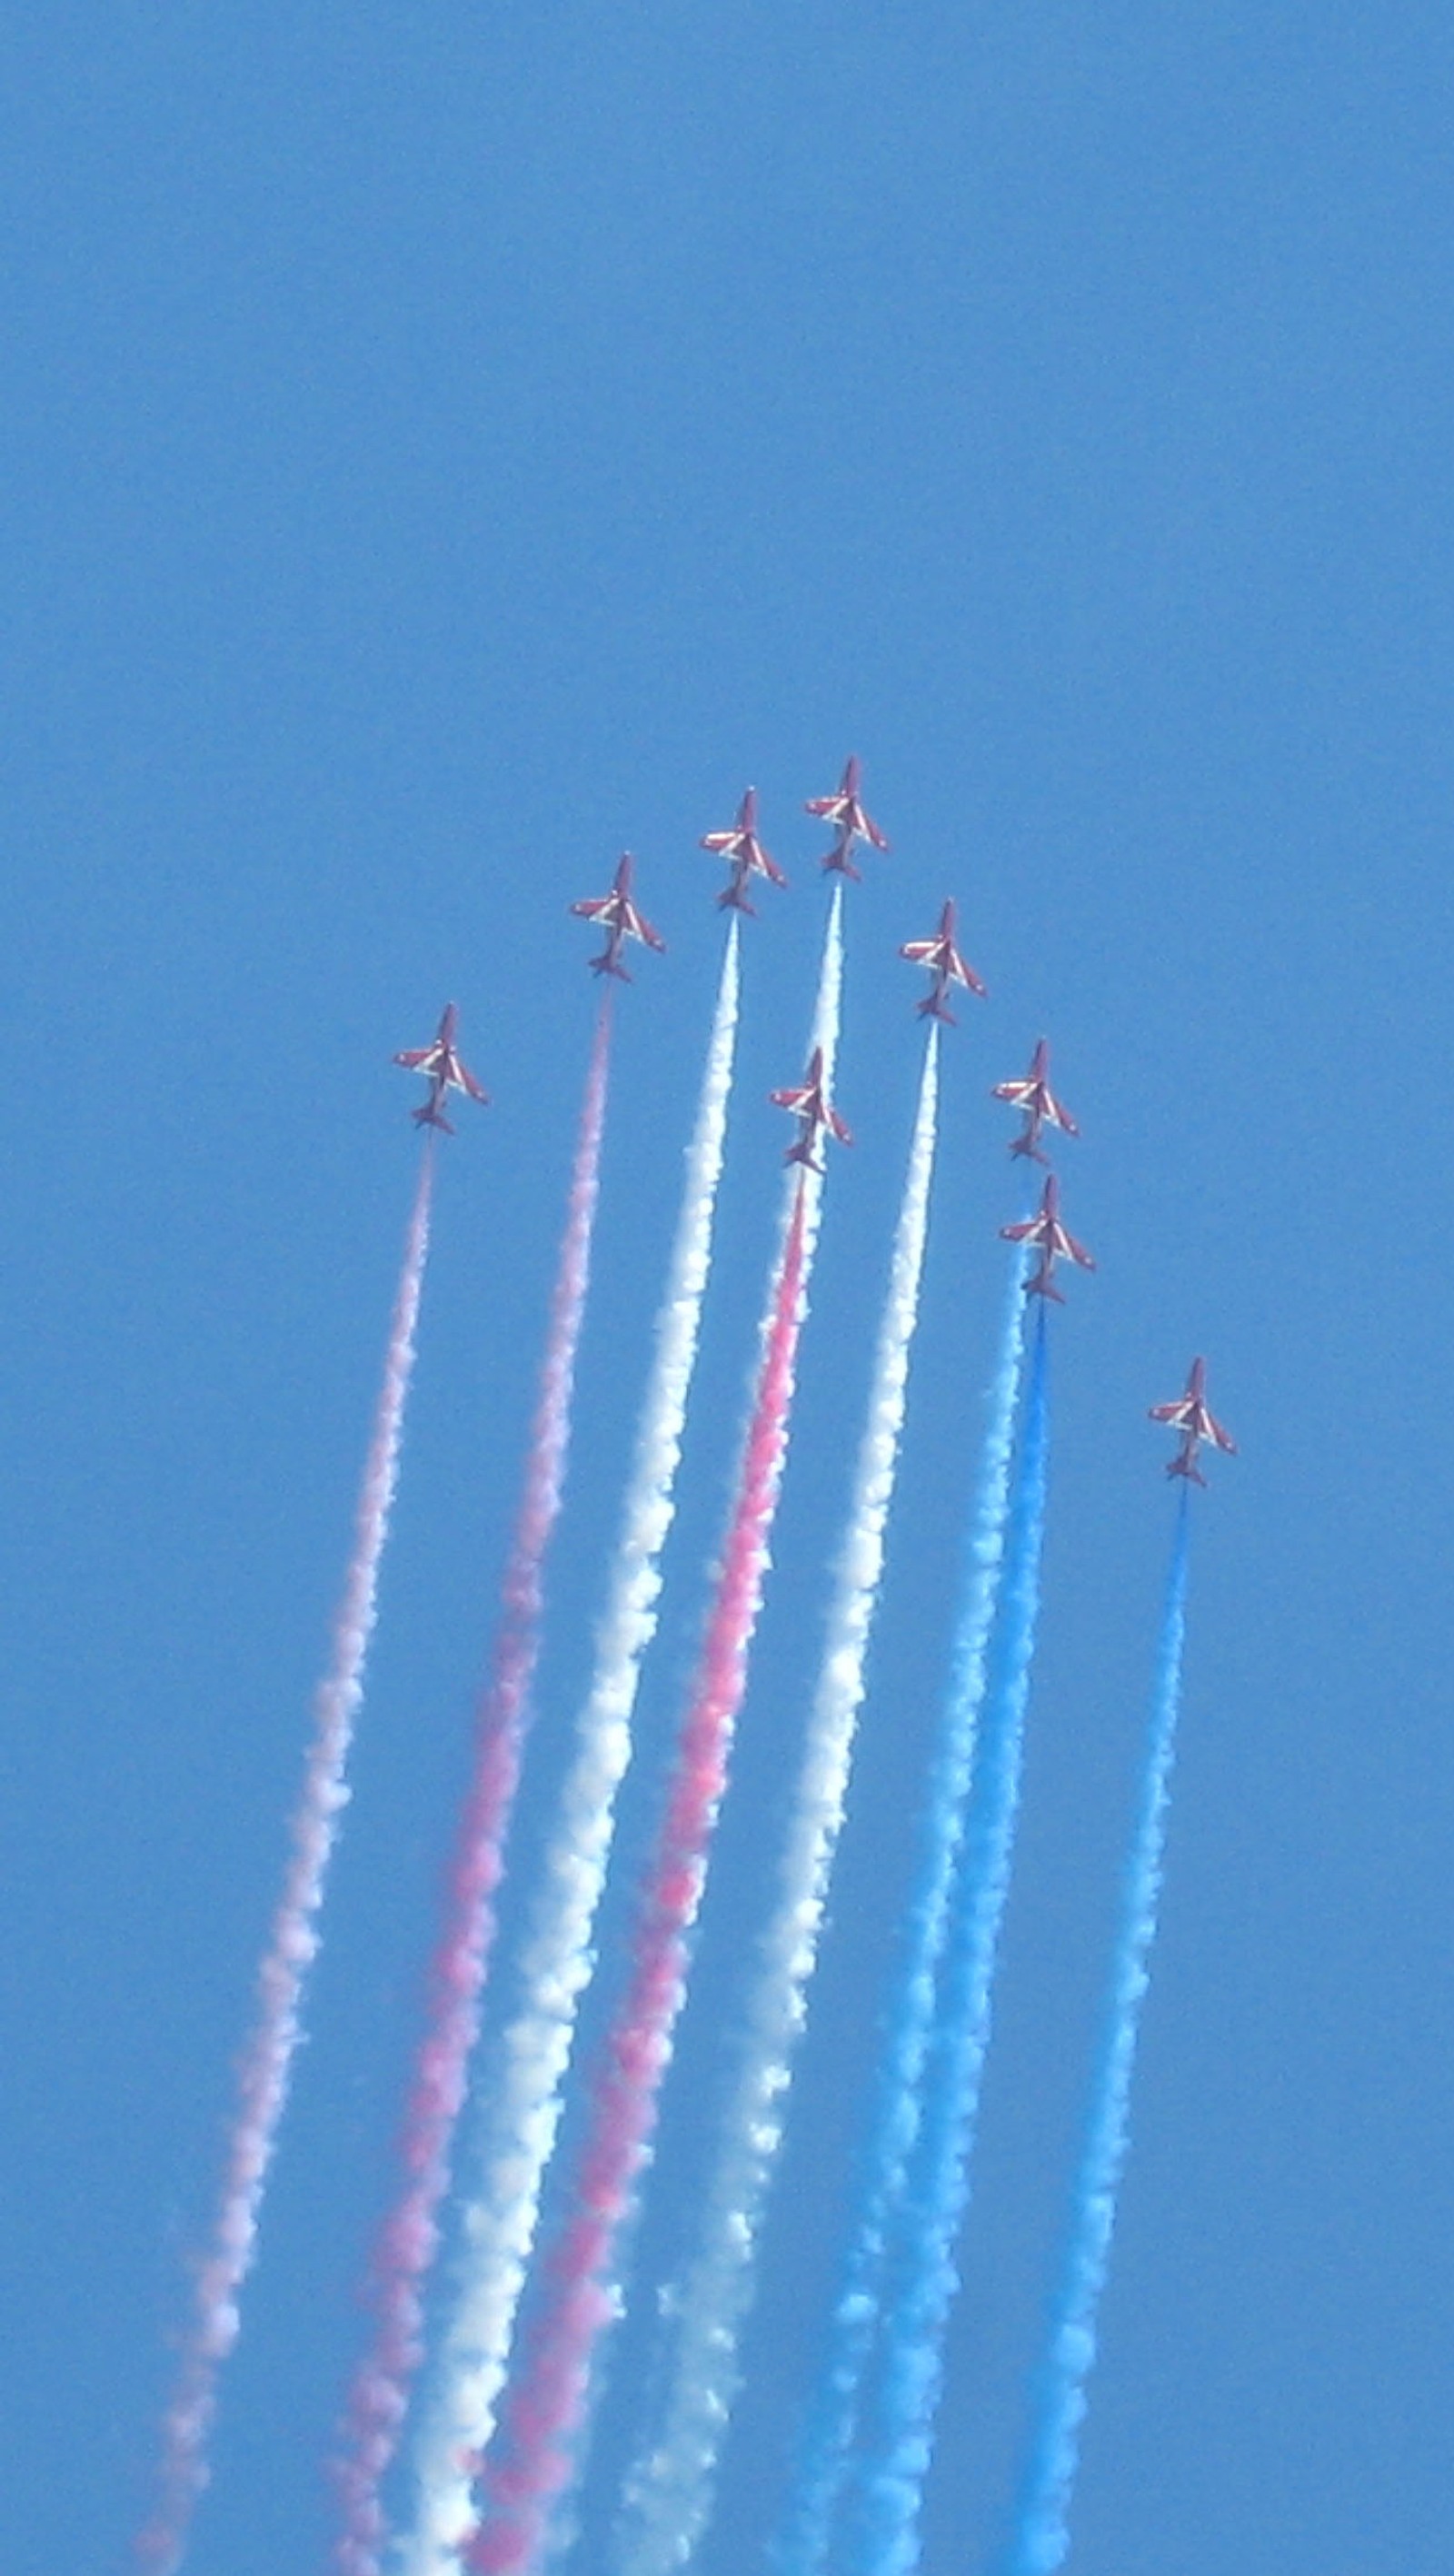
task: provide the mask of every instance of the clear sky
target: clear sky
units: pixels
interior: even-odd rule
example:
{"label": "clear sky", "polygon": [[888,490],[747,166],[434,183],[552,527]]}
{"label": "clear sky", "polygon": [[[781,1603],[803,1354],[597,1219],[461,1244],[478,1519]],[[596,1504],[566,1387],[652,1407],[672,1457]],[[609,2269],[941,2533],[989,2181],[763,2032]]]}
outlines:
{"label": "clear sky", "polygon": [[[928,2531],[928,2576],[980,2576],[1004,2526],[1104,1975],[1172,1512],[1145,1411],[1201,1349],[1240,1447],[1196,1503],[1184,1753],[1073,2565],[1088,2576],[1426,2576],[1447,2563],[1453,2029],[1447,1261],[1451,1250],[1451,21],[1431,0],[541,0],[484,10],[153,0],[10,10],[3,39],[0,990],[8,1063],[0,1726],[0,2545],[6,2576],[118,2576],[147,2496],[188,2250],[205,2224],[251,1980],[339,1575],[411,1182],[400,1046],[422,1043],[452,994],[494,1101],[445,1156],[418,1382],[354,1799],[193,2576],[321,2569],[330,2524],[320,2462],[356,2346],[356,2274],[388,2174],[388,2143],[490,1622],[589,1034],[585,928],[563,918],[629,844],[670,949],[623,998],[576,1463],[554,1579],[526,1839],[539,1832],[586,1667],[719,955],[713,864],[695,851],[751,779],[791,880],[749,929],[742,1075],[665,1628],[642,1704],[645,1744],[669,1724],[701,1614],[775,1203],[781,1136],[762,1095],[799,1063],[823,905],[804,799],[856,748],[894,850],[851,895],[841,1104],[860,1136],[834,1170],[762,1652],[639,2257],[642,2301],[618,2341],[571,2576],[595,2576],[651,2363],[650,2295],[687,2243],[745,1946],[761,1916],[841,1516],[919,1060],[909,971],[892,954],[959,897],[964,943],[991,986],[947,1052],[924,1325],[856,1798],[752,2341],[750,2383],[702,2576],[753,2576],[841,2224],[928,1731],[943,1672],[1000,1285],[994,1228],[1016,1210],[1004,1120],[984,1097],[1046,1031],[1084,1140],[1064,1156],[1066,1214],[1100,1262],[1057,1317],[1044,1646],[1030,1716],[1026,1811]],[[650,1814],[648,1761],[625,1813],[628,1853]]]}

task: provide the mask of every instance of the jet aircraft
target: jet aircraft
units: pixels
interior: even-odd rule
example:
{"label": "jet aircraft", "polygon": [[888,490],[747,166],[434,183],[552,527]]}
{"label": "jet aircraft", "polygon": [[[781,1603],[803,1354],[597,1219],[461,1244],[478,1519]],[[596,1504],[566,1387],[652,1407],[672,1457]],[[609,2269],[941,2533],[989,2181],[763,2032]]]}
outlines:
{"label": "jet aircraft", "polygon": [[1191,1364],[1185,1393],[1181,1398],[1149,1409],[1149,1419],[1169,1425],[1181,1435],[1182,1445],[1176,1457],[1168,1463],[1166,1473],[1205,1486],[1206,1482],[1197,1465],[1198,1446],[1205,1442],[1228,1454],[1236,1454],[1236,1443],[1211,1413],[1204,1399],[1205,1361],[1199,1356]]}
{"label": "jet aircraft", "polygon": [[984,983],[954,945],[955,905],[951,898],[944,903],[937,933],[930,939],[907,942],[898,952],[904,960],[928,968],[933,978],[930,993],[917,1004],[918,1015],[931,1017],[953,1026],[954,1018],[945,998],[950,987],[957,984],[983,998],[987,992]]}
{"label": "jet aircraft", "polygon": [[810,1058],[802,1085],[774,1091],[769,1095],[772,1103],[797,1117],[801,1125],[795,1143],[785,1152],[784,1162],[803,1164],[806,1168],[822,1175],[824,1167],[815,1157],[814,1148],[819,1131],[832,1134],[838,1142],[849,1146],[853,1141],[850,1130],[827,1098],[822,1047],[815,1048]]}
{"label": "jet aircraft", "polygon": [[719,908],[734,908],[748,914],[755,912],[746,889],[752,874],[760,874],[776,886],[784,887],[788,880],[757,836],[757,791],[750,786],[743,795],[734,827],[727,831],[710,833],[702,838],[700,847],[729,861],[732,871],[729,883],[717,898]]}
{"label": "jet aircraft", "polygon": [[619,955],[626,939],[634,939],[659,952],[665,951],[665,942],[631,900],[630,889],[634,860],[627,852],[620,859],[610,893],[600,898],[579,900],[570,906],[571,914],[599,923],[606,934],[606,948],[588,961],[591,971],[627,981],[632,980]]}
{"label": "jet aircraft", "polygon": [[856,842],[864,841],[881,851],[889,850],[889,841],[864,808],[859,795],[861,765],[856,755],[848,759],[838,790],[831,795],[807,801],[805,809],[810,815],[826,820],[834,827],[836,836],[833,848],[823,859],[824,870],[837,871],[859,881],[860,871],[853,865],[851,853]]}
{"label": "jet aircraft", "polygon": [[455,1132],[443,1110],[444,1097],[449,1089],[457,1089],[484,1106],[489,1098],[455,1050],[454,1037],[457,1021],[457,1006],[451,1001],[442,1013],[436,1037],[426,1048],[397,1052],[391,1061],[402,1068],[423,1074],[430,1085],[426,1101],[411,1113],[415,1123],[451,1134]]}
{"label": "jet aircraft", "polygon": [[994,1086],[992,1096],[1007,1102],[1025,1115],[1025,1127],[1008,1148],[1012,1156],[1031,1158],[1043,1164],[1046,1158],[1038,1147],[1043,1128],[1048,1124],[1073,1137],[1080,1133],[1077,1124],[1051,1090],[1048,1082],[1049,1042],[1042,1038],[1036,1045],[1027,1076],[1021,1080],[1010,1081]]}
{"label": "jet aircraft", "polygon": [[1053,1172],[1046,1177],[1040,1209],[1033,1218],[1000,1229],[1001,1239],[1029,1244],[1039,1251],[1039,1267],[1025,1283],[1025,1293],[1065,1302],[1053,1282],[1054,1262],[1063,1257],[1090,1271],[1096,1267],[1091,1254],[1068,1231],[1059,1219],[1059,1184]]}

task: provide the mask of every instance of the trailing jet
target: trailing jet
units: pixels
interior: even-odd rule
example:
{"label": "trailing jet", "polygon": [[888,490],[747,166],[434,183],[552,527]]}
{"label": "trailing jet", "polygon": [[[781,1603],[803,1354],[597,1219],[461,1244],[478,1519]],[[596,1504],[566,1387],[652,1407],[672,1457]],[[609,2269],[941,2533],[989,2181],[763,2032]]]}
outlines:
{"label": "trailing jet", "polygon": [[1010,1081],[994,1086],[992,1096],[1008,1102],[1024,1114],[1026,1123],[1022,1133],[1013,1140],[1009,1149],[1013,1156],[1026,1157],[1044,1163],[1045,1157],[1038,1148],[1042,1129],[1048,1124],[1073,1137],[1080,1133],[1077,1124],[1051,1090],[1048,1082],[1049,1044],[1043,1037],[1036,1045],[1027,1076],[1022,1080]]}
{"label": "trailing jet", "polygon": [[987,987],[954,945],[955,905],[951,898],[944,904],[937,933],[931,939],[907,942],[898,952],[904,960],[930,969],[933,980],[929,994],[917,1004],[918,1016],[929,1016],[952,1026],[955,1020],[945,1000],[949,987],[957,984],[983,998]]}
{"label": "trailing jet", "polygon": [[627,852],[620,859],[610,892],[601,898],[580,900],[570,905],[571,914],[599,923],[608,936],[605,950],[588,961],[592,972],[632,980],[619,955],[625,940],[634,939],[659,952],[665,951],[665,942],[632,902],[630,888],[634,860]]}
{"label": "trailing jet", "polygon": [[832,849],[823,859],[824,870],[837,870],[858,881],[861,872],[853,865],[851,854],[855,842],[864,841],[881,851],[889,850],[889,841],[865,810],[859,796],[860,762],[855,755],[848,760],[837,792],[828,796],[807,801],[805,811],[832,824],[837,835]]}
{"label": "trailing jet", "polygon": [[814,1147],[819,1130],[831,1134],[842,1144],[849,1145],[853,1140],[849,1129],[826,1097],[822,1047],[815,1048],[809,1061],[802,1086],[773,1091],[770,1095],[771,1103],[797,1116],[801,1126],[797,1139],[784,1155],[784,1162],[801,1164],[820,1175],[825,1167],[815,1158]]}
{"label": "trailing jet", "polygon": [[733,829],[704,835],[699,846],[728,860],[733,870],[729,884],[718,896],[718,908],[734,908],[751,915],[755,910],[746,891],[750,876],[758,873],[778,887],[787,885],[787,877],[767,852],[757,835],[757,791],[750,787],[744,793]]}
{"label": "trailing jet", "polygon": [[455,1050],[454,1037],[457,1021],[457,1005],[449,1003],[442,1014],[435,1040],[425,1048],[395,1053],[392,1062],[407,1070],[425,1075],[430,1087],[426,1101],[411,1113],[416,1124],[436,1128],[451,1134],[455,1132],[442,1108],[447,1090],[457,1089],[484,1106],[489,1098]]}
{"label": "trailing jet", "polygon": [[1203,1485],[1207,1484],[1196,1463],[1199,1444],[1209,1443],[1225,1453],[1236,1454],[1236,1445],[1223,1426],[1214,1418],[1204,1399],[1205,1361],[1199,1356],[1191,1364],[1185,1394],[1177,1400],[1149,1408],[1149,1419],[1169,1425],[1181,1434],[1182,1446],[1177,1456],[1167,1464],[1167,1474]]}
{"label": "trailing jet", "polygon": [[1039,1267],[1025,1283],[1025,1293],[1064,1302],[1060,1291],[1053,1285],[1053,1265],[1058,1258],[1067,1258],[1089,1271],[1096,1267],[1090,1252],[1066,1230],[1058,1215],[1059,1185],[1053,1172],[1046,1177],[1040,1209],[1032,1219],[1000,1229],[1001,1239],[1031,1245],[1040,1252]]}

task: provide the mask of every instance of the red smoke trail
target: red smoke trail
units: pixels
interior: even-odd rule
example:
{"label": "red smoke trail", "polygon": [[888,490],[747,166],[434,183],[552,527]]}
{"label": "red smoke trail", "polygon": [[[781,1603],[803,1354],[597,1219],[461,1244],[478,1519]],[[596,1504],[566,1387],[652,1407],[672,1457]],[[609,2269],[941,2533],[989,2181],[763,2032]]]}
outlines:
{"label": "red smoke trail", "polygon": [[428,1973],[426,2029],[415,2061],[400,2142],[403,2184],[376,2242],[371,2279],[372,2341],[351,2388],[345,2424],[346,2450],[336,2472],[343,2517],[334,2555],[341,2576],[377,2576],[386,2530],[379,2489],[397,2448],[413,2380],[423,2356],[423,2287],[439,2245],[439,2210],[449,2185],[452,2146],[480,2021],[481,1999],[496,1930],[494,1903],[531,1715],[530,1694],[540,1649],[544,1562],[561,1506],[576,1358],[587,1294],[608,1079],[610,996],[603,996],[583,1097],[564,1228],[517,1521],[505,1576],[490,1677],[478,1708],[474,1765],[447,1886],[445,1924]]}
{"label": "red smoke trail", "polygon": [[655,2128],[657,2095],[684,1989],[687,1938],[699,1904],[759,1607],[785,1453],[802,1306],[805,1212],[800,1185],[787,1235],[726,1542],[698,1670],[679,1742],[666,1813],[642,1895],[630,1982],[611,2028],[592,2087],[588,2131],[570,2217],[547,2262],[543,2304],[507,2398],[499,2456],[486,2462],[486,2518],[464,2549],[464,2564],[480,2576],[522,2576],[542,2552],[551,2506],[572,2476],[571,2444],[584,2419],[594,2345],[618,2305],[608,2278],[617,2239]]}
{"label": "red smoke trail", "polygon": [[239,2293],[255,2257],[261,2203],[301,2038],[301,1989],[319,1946],[318,1918],[342,1808],[347,1802],[346,1764],[362,1696],[365,1659],[376,1617],[378,1573],[392,1506],[428,1242],[435,1159],[431,1136],[422,1157],[356,1518],[355,1543],[335,1619],[333,1660],[315,1700],[315,1728],[301,1796],[291,1826],[291,1855],[258,1978],[258,2015],[239,2069],[238,2099],[211,2245],[197,2270],[193,2316],[171,2405],[164,2420],[159,2506],[135,2545],[141,2565],[156,2576],[173,2576],[184,2556],[194,2511],[210,2477],[208,2446],[216,2412],[218,2378],[239,2334]]}

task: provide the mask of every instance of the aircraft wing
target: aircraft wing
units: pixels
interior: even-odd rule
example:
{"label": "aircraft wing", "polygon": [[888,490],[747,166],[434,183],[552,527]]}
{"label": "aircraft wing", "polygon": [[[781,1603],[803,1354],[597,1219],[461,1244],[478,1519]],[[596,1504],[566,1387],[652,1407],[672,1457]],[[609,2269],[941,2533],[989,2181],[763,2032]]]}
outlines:
{"label": "aircraft wing", "polygon": [[902,959],[915,964],[939,964],[943,943],[937,939],[908,942],[902,946],[899,953]]}
{"label": "aircraft wing", "polygon": [[572,903],[569,909],[573,916],[591,919],[602,919],[614,911],[617,899],[613,894],[598,899],[583,899]]}
{"label": "aircraft wing", "polygon": [[1154,1421],[1168,1423],[1180,1428],[1185,1426],[1188,1416],[1190,1399],[1182,1398],[1168,1403],[1155,1406],[1149,1409],[1148,1417]]}
{"label": "aircraft wing", "polygon": [[474,1075],[463,1063],[456,1059],[455,1072],[458,1085],[469,1097],[483,1105],[488,1105],[488,1096]]}
{"label": "aircraft wing", "polygon": [[392,1060],[395,1065],[412,1071],[428,1067],[437,1056],[437,1043],[423,1049],[402,1051],[394,1054]]}
{"label": "aircraft wing", "polygon": [[624,925],[628,932],[654,951],[664,954],[666,943],[657,931],[635,907],[628,905]]}

